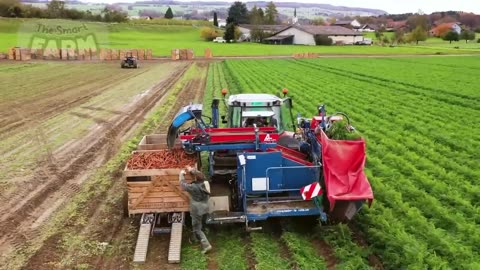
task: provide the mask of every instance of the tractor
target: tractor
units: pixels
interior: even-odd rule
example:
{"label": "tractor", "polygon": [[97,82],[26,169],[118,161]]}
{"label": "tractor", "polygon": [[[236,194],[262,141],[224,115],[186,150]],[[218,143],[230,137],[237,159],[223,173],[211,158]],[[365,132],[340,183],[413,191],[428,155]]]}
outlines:
{"label": "tractor", "polygon": [[121,62],[121,68],[133,68],[137,69],[139,67],[137,58],[131,55],[128,55],[124,57],[124,58]]}
{"label": "tractor", "polygon": [[266,220],[271,217],[318,216],[321,221],[349,222],[367,201],[370,205],[373,200],[373,192],[364,171],[366,143],[362,138],[354,140],[336,140],[327,136],[329,129],[335,126],[335,122],[343,121],[348,132],[356,132],[346,114],[339,112],[327,116],[325,105],[318,105],[318,115],[308,118],[293,114],[293,100],[287,95],[289,90],[283,89],[283,98],[276,95],[264,94],[240,94],[227,96],[227,91],[222,89],[224,113],[220,118],[220,99],[214,99],[211,105],[212,116],[203,115],[203,104],[193,104],[186,106],[179,111],[168,129],[167,144],[170,148],[180,143],[183,150],[192,155],[198,155],[198,159],[206,159],[210,178],[212,209],[207,220],[207,224],[244,223],[248,231],[261,228],[249,226],[254,222]]}

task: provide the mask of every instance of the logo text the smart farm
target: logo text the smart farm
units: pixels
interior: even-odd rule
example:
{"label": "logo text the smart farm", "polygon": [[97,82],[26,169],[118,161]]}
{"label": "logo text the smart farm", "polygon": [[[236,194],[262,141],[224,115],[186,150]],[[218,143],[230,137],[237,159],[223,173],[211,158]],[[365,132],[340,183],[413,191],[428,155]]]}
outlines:
{"label": "logo text the smart farm", "polygon": [[69,21],[61,21],[55,20],[52,22],[44,20],[33,22],[31,21],[24,24],[19,35],[19,47],[34,49],[41,49],[45,50],[52,49],[75,49],[73,50],[86,49],[97,50],[100,48],[100,44],[108,42],[107,37],[108,37],[105,25],[97,23],[93,23]]}

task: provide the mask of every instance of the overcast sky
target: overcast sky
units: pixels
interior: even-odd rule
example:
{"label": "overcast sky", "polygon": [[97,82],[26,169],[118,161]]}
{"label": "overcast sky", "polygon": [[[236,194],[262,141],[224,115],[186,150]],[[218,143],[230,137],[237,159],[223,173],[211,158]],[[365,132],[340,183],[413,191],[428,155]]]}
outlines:
{"label": "overcast sky", "polygon": [[[384,10],[390,13],[404,13],[411,12],[416,13],[419,9],[426,13],[430,13],[436,11],[441,11],[454,10],[472,12],[480,14],[480,0],[319,0],[298,0],[298,2],[311,3],[322,3],[336,5],[340,6],[359,7],[372,8]],[[81,0],[87,2],[104,3],[127,2],[135,2],[135,0]],[[275,1],[273,2],[294,2],[294,0],[285,0]],[[216,0],[208,0],[212,2]]]}

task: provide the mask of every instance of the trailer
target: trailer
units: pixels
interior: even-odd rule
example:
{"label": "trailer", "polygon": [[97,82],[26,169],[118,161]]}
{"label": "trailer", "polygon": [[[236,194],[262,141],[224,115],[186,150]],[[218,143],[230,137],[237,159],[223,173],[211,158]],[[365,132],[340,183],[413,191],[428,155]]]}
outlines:
{"label": "trailer", "polygon": [[[127,162],[123,175],[127,188],[127,212],[130,217],[141,215],[140,222],[140,226],[133,261],[137,263],[145,262],[150,238],[156,234],[170,233],[170,240],[168,258],[168,263],[180,263],[180,258],[183,226],[185,218],[185,214],[189,211],[189,198],[187,193],[180,188],[178,176],[183,167],[174,167],[157,169],[153,168],[149,169],[132,169]],[[166,143],[159,143],[158,138],[166,138],[166,135],[158,134],[145,136],[137,147],[138,150],[132,152],[132,157],[136,155],[150,155],[167,151]],[[195,157],[195,163],[190,165],[197,166]],[[192,176],[186,175],[187,179]]]}

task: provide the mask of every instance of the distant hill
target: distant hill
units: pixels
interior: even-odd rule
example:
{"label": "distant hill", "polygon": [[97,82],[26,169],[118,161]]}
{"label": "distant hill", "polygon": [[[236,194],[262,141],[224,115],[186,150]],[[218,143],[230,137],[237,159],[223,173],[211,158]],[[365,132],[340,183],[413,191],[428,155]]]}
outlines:
{"label": "distant hill", "polygon": [[[281,15],[288,17],[293,17],[293,9],[297,8],[297,17],[309,19],[320,17],[366,16],[375,16],[387,14],[384,10],[359,7],[336,6],[334,5],[317,3],[275,2],[277,9]],[[233,2],[221,1],[223,2],[203,1],[193,1],[185,2],[165,0],[151,1],[138,1],[131,3],[127,3],[120,1],[114,5],[120,7],[131,16],[139,15],[139,10],[151,10],[159,12],[164,12],[169,6],[177,13],[181,16],[188,13],[195,12],[204,13],[214,11],[220,11],[219,16],[223,18],[227,10]],[[66,0],[67,7],[83,10],[90,10],[94,12],[102,9],[107,4],[89,3],[76,0],[72,1]],[[244,1],[249,9],[255,6],[265,8],[269,1]],[[32,3],[38,6],[44,6],[48,1],[46,0],[20,0],[24,3]]]}
{"label": "distant hill", "polygon": [[[336,6],[328,4],[314,3],[288,2],[275,2],[275,5],[280,8],[318,8],[323,9],[332,13],[350,12],[353,13],[368,13],[372,15],[380,15],[387,14],[385,10],[356,7]],[[178,1],[161,0],[157,1],[138,1],[134,3],[141,4],[149,4],[172,5],[183,5],[224,6],[230,6],[233,2],[227,2],[191,1],[180,2]],[[252,7],[255,5],[259,7],[264,7],[271,1],[244,1],[248,7]]]}

